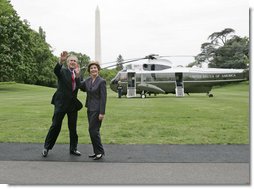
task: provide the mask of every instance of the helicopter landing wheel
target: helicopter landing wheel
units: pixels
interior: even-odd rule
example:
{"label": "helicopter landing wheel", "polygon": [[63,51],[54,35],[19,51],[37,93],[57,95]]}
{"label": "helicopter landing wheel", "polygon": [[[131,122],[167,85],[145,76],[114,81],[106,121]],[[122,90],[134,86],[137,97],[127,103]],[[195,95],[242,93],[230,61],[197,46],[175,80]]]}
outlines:
{"label": "helicopter landing wheel", "polygon": [[144,98],[142,99],[146,98],[146,94],[145,91],[142,91],[141,95],[140,93],[141,97],[142,98]]}
{"label": "helicopter landing wheel", "polygon": [[142,99],[146,98],[146,95],[145,94],[141,94],[141,98],[144,98]]}

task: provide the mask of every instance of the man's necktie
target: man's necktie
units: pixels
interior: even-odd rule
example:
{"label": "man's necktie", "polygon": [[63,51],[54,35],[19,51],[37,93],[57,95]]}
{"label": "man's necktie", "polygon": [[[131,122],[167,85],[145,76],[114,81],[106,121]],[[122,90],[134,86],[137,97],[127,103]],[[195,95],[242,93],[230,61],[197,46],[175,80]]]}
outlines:
{"label": "man's necktie", "polygon": [[76,86],[75,77],[75,75],[73,71],[72,74],[72,91],[74,91]]}

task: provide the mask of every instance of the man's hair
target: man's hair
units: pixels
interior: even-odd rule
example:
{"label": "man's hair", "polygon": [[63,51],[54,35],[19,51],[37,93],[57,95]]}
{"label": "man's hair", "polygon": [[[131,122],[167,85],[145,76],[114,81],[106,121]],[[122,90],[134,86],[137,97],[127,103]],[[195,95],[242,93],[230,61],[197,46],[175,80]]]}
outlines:
{"label": "man's hair", "polygon": [[67,63],[68,63],[70,59],[75,59],[78,64],[78,60],[77,56],[76,56],[72,54],[70,54],[67,59]]}

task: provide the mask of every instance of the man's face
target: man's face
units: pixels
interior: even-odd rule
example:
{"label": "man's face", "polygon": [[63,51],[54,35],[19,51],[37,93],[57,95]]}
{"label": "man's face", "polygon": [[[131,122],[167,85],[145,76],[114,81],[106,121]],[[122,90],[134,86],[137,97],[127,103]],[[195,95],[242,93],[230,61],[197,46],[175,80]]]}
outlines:
{"label": "man's face", "polygon": [[77,66],[77,60],[74,58],[70,58],[68,61],[67,65],[69,69],[74,70]]}

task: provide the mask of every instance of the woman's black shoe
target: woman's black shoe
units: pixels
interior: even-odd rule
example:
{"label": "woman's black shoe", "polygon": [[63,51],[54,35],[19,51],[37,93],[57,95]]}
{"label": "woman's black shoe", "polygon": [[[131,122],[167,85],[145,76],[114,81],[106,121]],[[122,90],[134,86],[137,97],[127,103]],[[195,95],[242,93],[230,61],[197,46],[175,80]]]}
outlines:
{"label": "woman's black shoe", "polygon": [[105,154],[97,154],[93,159],[93,160],[97,160],[101,159],[104,155]]}
{"label": "woman's black shoe", "polygon": [[93,155],[89,155],[89,158],[95,158],[96,156],[96,154],[91,154]]}

